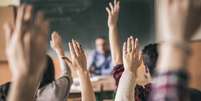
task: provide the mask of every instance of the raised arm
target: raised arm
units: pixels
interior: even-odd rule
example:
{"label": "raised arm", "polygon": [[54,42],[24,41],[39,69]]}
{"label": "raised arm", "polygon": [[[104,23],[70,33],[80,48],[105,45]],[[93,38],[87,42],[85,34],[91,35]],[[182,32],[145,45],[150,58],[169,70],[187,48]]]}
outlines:
{"label": "raised arm", "polygon": [[186,71],[186,67],[188,66],[189,53],[191,49],[189,45],[189,43],[192,37],[196,31],[200,26],[201,16],[201,1],[199,0],[162,0],[164,1],[160,1],[161,8],[159,9],[162,11],[157,13],[159,14],[160,32],[158,34],[163,41],[160,46],[159,51],[160,52],[159,56],[159,60],[157,66],[157,75],[154,79],[155,84],[152,90],[152,97],[151,101],[167,101],[168,99],[174,101],[189,101],[188,90],[188,76]]}
{"label": "raised arm", "polygon": [[117,26],[119,16],[120,4],[120,2],[116,0],[114,0],[114,4],[113,5],[110,1],[109,6],[110,7],[106,7],[106,10],[108,14],[108,20],[109,36],[109,40],[112,57],[112,60],[115,66],[116,65],[121,64],[123,63],[121,49],[120,45],[120,41],[118,29],[118,24]]}
{"label": "raised arm", "polygon": [[82,49],[80,45],[77,41],[73,40],[71,40],[73,41],[69,43],[69,47],[71,56],[72,65],[76,72],[77,72],[79,79],[81,87],[81,95],[82,101],[95,101],[96,99],[95,100],[95,95],[91,84],[89,76],[89,72],[87,70],[87,63],[86,56],[83,49]]}
{"label": "raised arm", "polygon": [[139,46],[138,39],[134,39],[133,37],[129,37],[127,40],[127,42],[124,42],[123,51],[123,56],[124,68],[125,70],[122,75],[120,79],[118,88],[117,89],[117,93],[115,99],[115,101],[134,101],[135,99],[134,95],[135,95],[134,89],[136,85],[136,75],[137,70],[142,62],[142,58],[140,53],[139,50]]}
{"label": "raised arm", "polygon": [[[68,63],[69,59],[66,57],[65,56],[62,40],[62,39],[58,32],[53,32],[51,36],[51,40],[52,39],[50,42],[51,46],[57,54],[60,64],[61,71],[61,75],[60,78],[59,78],[53,82],[49,84],[46,88],[47,88],[47,90],[42,90],[47,92],[44,93],[47,93],[56,94],[52,96],[54,97],[48,97],[50,98],[49,99],[57,101],[60,101],[64,99],[67,99],[68,94],[69,96],[70,88],[73,82],[72,78],[71,69],[70,70],[71,64]],[[48,89],[48,88],[52,87],[51,88],[53,89],[49,90]],[[55,97],[53,96],[57,96]]]}
{"label": "raised arm", "polygon": [[68,64],[68,60],[70,60],[66,57],[65,56],[64,50],[63,46],[62,39],[58,32],[53,32],[51,36],[52,41],[51,39],[50,44],[52,48],[52,50],[53,48],[56,53],[58,57],[60,64],[60,66],[62,73],[61,75],[63,76],[64,75],[69,75],[71,78],[71,71],[69,67],[70,67]]}
{"label": "raised arm", "polygon": [[[12,75],[12,83],[11,88],[9,94],[8,101],[34,101],[35,99],[35,94],[39,85],[39,83],[44,71],[46,62],[46,57],[47,43],[48,23],[43,19],[43,15],[41,12],[37,12],[36,15],[32,15],[32,6],[28,5],[23,5],[18,8],[18,9],[16,21],[15,25],[11,26],[7,25],[5,26],[6,46],[6,52],[9,65]],[[35,16],[35,19],[33,19],[33,16]]]}

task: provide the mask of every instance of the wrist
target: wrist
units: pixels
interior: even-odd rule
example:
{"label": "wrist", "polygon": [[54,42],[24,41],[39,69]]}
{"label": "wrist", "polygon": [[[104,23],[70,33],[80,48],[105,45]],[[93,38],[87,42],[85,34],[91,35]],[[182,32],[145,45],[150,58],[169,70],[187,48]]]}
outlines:
{"label": "wrist", "polygon": [[[128,69],[128,68],[126,70],[126,67],[124,71],[128,73],[133,73],[131,74],[136,75],[137,74],[137,70]],[[129,67],[129,68],[133,68],[134,67]]]}
{"label": "wrist", "polygon": [[33,76],[28,73],[20,73],[12,76],[12,81],[17,82],[15,81],[27,80],[31,80],[32,78],[33,77],[37,75],[33,75]]}
{"label": "wrist", "polygon": [[77,73],[79,77],[82,77],[84,75],[88,75],[90,73],[86,70],[82,69],[81,70],[77,70]]}
{"label": "wrist", "polygon": [[[189,47],[187,45],[185,50],[184,47],[185,46],[178,47],[177,45],[170,43],[168,44],[162,44],[160,47],[160,53],[158,65],[157,67],[159,68],[156,68],[160,70],[158,71],[163,71],[176,70],[186,67],[187,63],[188,55],[189,57],[189,52],[187,50],[191,48],[187,48]],[[187,44],[182,44],[185,45]]]}
{"label": "wrist", "polygon": [[63,49],[59,49],[57,50],[56,51],[57,55],[60,57],[65,57],[65,53]]}
{"label": "wrist", "polygon": [[126,69],[122,74],[122,76],[126,77],[128,80],[130,77],[131,82],[133,82],[134,86],[136,84],[136,80],[137,76],[136,74],[130,71],[126,71]]}
{"label": "wrist", "polygon": [[109,29],[112,30],[116,29],[117,27],[117,25],[109,25]]}

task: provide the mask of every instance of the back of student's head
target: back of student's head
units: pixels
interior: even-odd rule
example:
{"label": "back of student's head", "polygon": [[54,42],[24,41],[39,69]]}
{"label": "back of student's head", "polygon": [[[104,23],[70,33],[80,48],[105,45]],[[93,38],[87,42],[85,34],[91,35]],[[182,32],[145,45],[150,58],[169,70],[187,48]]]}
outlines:
{"label": "back of student's head", "polygon": [[146,45],[142,51],[144,63],[145,65],[149,70],[151,75],[153,76],[157,61],[158,57],[158,52],[157,48],[158,44],[149,44],[147,45]]}
{"label": "back of student's head", "polygon": [[39,88],[40,88],[50,83],[55,80],[55,74],[54,65],[53,61],[49,55],[46,55],[47,59],[47,63],[46,66],[47,66],[44,72],[44,74],[42,80],[41,80]]}

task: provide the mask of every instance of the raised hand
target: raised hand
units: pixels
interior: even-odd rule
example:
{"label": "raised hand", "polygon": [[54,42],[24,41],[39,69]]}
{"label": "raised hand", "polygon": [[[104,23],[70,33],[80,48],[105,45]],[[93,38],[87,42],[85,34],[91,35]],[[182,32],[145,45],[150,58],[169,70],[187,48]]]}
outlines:
{"label": "raised hand", "polygon": [[50,43],[51,47],[56,51],[58,55],[62,57],[65,56],[64,51],[62,40],[62,39],[58,32],[53,32],[51,36],[52,41],[51,39]]}
{"label": "raised hand", "polygon": [[[42,13],[37,11],[36,15],[32,15],[32,6],[28,5],[23,5],[18,8],[16,22],[14,25],[7,24],[5,25],[6,47],[6,53],[12,75],[12,83],[11,89],[9,93],[9,96],[8,101],[30,101],[34,100],[34,95],[36,91],[38,86],[44,70],[46,66],[46,58],[47,42],[48,25],[47,21],[45,21]],[[33,19],[33,16],[35,16],[35,19]]]}
{"label": "raised hand", "polygon": [[73,42],[69,42],[69,46],[71,58],[72,65],[75,69],[77,72],[83,71],[87,71],[87,63],[86,56],[83,49],[82,50],[81,46],[77,41],[73,40],[71,41]]}
{"label": "raised hand", "polygon": [[17,14],[17,16],[15,25],[6,24],[5,26],[6,46],[6,53],[7,57],[10,67],[13,77],[17,77],[22,74],[26,73],[31,74],[36,73],[36,71],[42,71],[45,67],[45,55],[47,47],[47,41],[48,25],[47,21],[44,20],[42,12],[38,12],[35,17],[35,20],[33,20],[32,16],[32,9],[31,5],[27,6],[24,5],[19,7]]}
{"label": "raised hand", "polygon": [[125,70],[132,72],[135,74],[136,74],[137,70],[137,68],[141,65],[142,61],[142,56],[139,50],[139,43],[137,37],[135,40],[133,37],[129,37],[127,40],[127,42],[124,42],[123,49],[123,61]]}
{"label": "raised hand", "polygon": [[[160,31],[158,39],[159,38],[165,41],[161,44],[159,49],[160,53],[157,67],[160,71],[177,70],[181,68],[182,67],[187,67],[187,62],[189,58],[189,52],[190,48],[188,43],[192,37],[195,33],[196,29],[197,31],[200,26],[201,16],[201,1],[199,0],[162,0],[158,3],[160,3],[160,9],[158,13],[159,23],[160,27],[159,31]],[[174,57],[174,59],[171,58]]]}
{"label": "raised hand", "polygon": [[[195,33],[195,32],[199,27],[201,23],[201,2],[198,0],[166,0],[162,1],[159,2],[161,2],[161,6],[159,14],[159,18],[160,18],[159,22],[161,25],[161,29],[159,30],[163,31],[160,33],[160,38],[162,37],[164,41],[170,41],[175,43],[179,41],[179,42],[184,41],[188,41]],[[197,4],[194,3],[198,2],[197,3]]]}
{"label": "raised hand", "polygon": [[106,7],[106,10],[108,14],[108,26],[111,27],[116,27],[117,25],[118,20],[119,16],[120,4],[120,2],[116,0],[114,0],[114,1],[113,5],[110,1],[109,6],[110,7]]}
{"label": "raised hand", "polygon": [[108,20],[109,36],[109,40],[111,52],[112,58],[112,62],[113,60],[114,65],[118,65],[123,63],[122,56],[121,48],[120,45],[120,41],[118,29],[117,24],[119,16],[120,6],[120,2],[116,0],[114,0],[114,4],[113,5],[110,1],[109,6],[110,7],[106,7],[106,10],[108,14]]}
{"label": "raised hand", "polygon": [[81,47],[81,46],[77,41],[73,40],[71,40],[73,41],[69,43],[69,47],[71,56],[71,65],[74,69],[77,72],[80,83],[81,89],[82,98],[81,96],[82,101],[96,101],[95,97],[95,93],[94,92],[90,81],[89,74],[86,67],[87,67],[87,62],[86,57],[84,51]]}

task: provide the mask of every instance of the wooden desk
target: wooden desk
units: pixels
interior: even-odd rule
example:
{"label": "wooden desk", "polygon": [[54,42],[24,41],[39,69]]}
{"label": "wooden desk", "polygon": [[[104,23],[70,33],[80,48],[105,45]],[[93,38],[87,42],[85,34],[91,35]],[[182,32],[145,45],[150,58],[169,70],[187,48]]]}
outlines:
{"label": "wooden desk", "polygon": [[[114,95],[114,92],[116,88],[115,82],[112,76],[105,76],[103,77],[99,77],[98,76],[99,80],[91,80],[93,89],[94,89],[96,96],[97,101],[103,101],[103,99],[112,99]],[[77,79],[72,86],[71,89],[69,97],[70,99],[74,99],[81,98],[81,92],[79,87],[81,86],[77,83]],[[74,87],[76,86],[77,88]]]}

